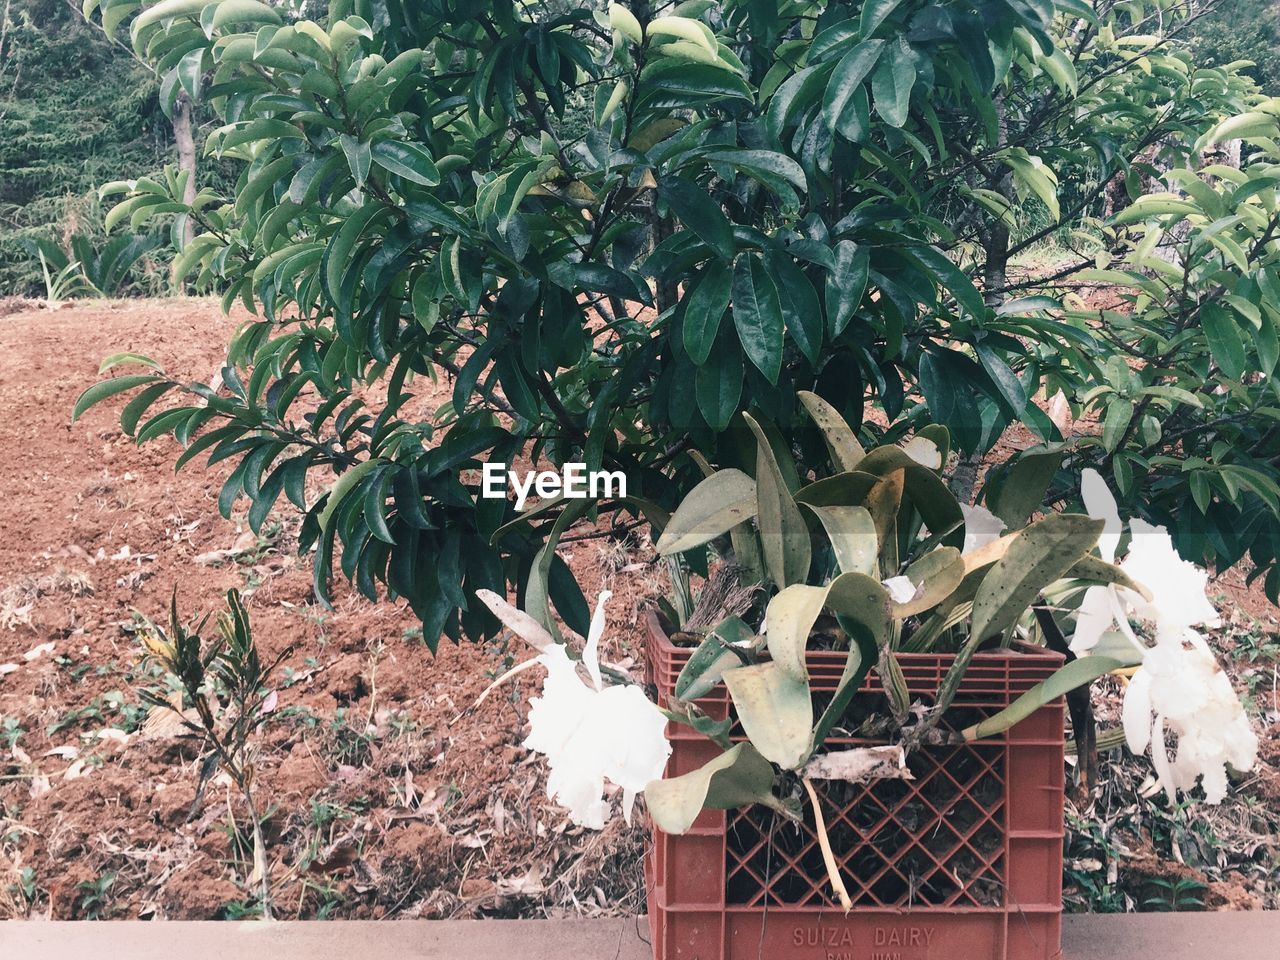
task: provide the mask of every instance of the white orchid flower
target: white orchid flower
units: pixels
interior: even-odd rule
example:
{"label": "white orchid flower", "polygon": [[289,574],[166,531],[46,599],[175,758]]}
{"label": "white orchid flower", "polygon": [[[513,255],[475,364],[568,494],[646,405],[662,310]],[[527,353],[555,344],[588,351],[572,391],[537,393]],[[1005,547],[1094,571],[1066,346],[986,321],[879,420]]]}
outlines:
{"label": "white orchid flower", "polygon": [[[1070,648],[1079,655],[1095,647],[1105,634],[1115,628],[1142,653],[1142,662],[1125,691],[1123,723],[1127,741],[1135,755],[1150,751],[1159,782],[1173,803],[1178,791],[1188,791],[1200,780],[1208,803],[1220,803],[1227,789],[1227,765],[1244,772],[1253,766],[1259,744],[1237,695],[1195,625],[1218,625],[1218,614],[1206,597],[1208,574],[1177,554],[1167,530],[1134,517],[1130,522],[1131,542],[1120,569],[1151,593],[1150,600],[1131,590],[1110,585],[1089,587],[1080,608]],[[1103,560],[1114,563],[1124,527],[1109,488],[1096,471],[1086,470],[1082,478],[1082,494],[1088,514],[1105,522],[1098,546]],[[1137,638],[1130,623],[1130,616],[1154,625],[1155,643],[1152,647]],[[1171,757],[1165,734],[1173,733],[1178,741]]]}
{"label": "white orchid flower", "polygon": [[599,595],[581,660],[589,677],[582,678],[563,644],[556,643],[541,625],[490,591],[477,591],[477,595],[506,625],[540,650],[539,656],[515,669],[541,664],[547,671],[540,696],[531,699],[530,732],[523,745],[547,757],[548,767],[547,796],[566,807],[573,823],[593,829],[602,829],[612,809],[604,796],[605,780],[623,788],[623,816],[629,824],[635,798],[647,784],[662,777],[671,749],[665,735],[666,719],[637,685],[604,685],[597,652],[605,625],[605,602],[612,595],[606,590]]}
{"label": "white orchid flower", "polygon": [[[1199,625],[1216,626],[1220,622],[1217,613],[1204,595],[1209,581],[1207,573],[1179,556],[1166,529],[1135,518],[1129,524],[1131,539],[1129,550],[1119,567],[1132,579],[1146,587],[1153,598],[1149,601],[1134,591],[1112,585],[1089,587],[1083,599],[1070,649],[1079,656],[1094,648],[1106,632],[1116,627],[1141,653],[1147,648],[1135,635],[1129,621],[1130,615],[1153,624],[1157,638],[1165,635],[1181,640],[1188,629]],[[1099,473],[1088,468],[1082,475],[1082,496],[1089,516],[1105,521],[1098,548],[1104,561],[1114,563],[1124,528],[1113,496]]]}
{"label": "white orchid flower", "polygon": [[[1148,650],[1143,663],[1126,689],[1123,711],[1124,730],[1131,749],[1141,755],[1150,745],[1155,769],[1171,803],[1176,801],[1176,792],[1191,790],[1199,779],[1208,803],[1217,804],[1225,797],[1228,785],[1226,766],[1245,772],[1255,764],[1258,742],[1231,682],[1199,635],[1188,630],[1187,643],[1166,636]],[[1175,754],[1171,757],[1164,740],[1168,731],[1177,736]]]}

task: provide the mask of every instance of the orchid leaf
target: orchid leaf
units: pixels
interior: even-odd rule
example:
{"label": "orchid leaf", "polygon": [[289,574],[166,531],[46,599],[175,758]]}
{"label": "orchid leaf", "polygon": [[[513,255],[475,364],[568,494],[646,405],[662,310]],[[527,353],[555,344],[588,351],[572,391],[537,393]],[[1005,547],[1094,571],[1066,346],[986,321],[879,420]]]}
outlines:
{"label": "orchid leaf", "polygon": [[701,767],[683,775],[652,782],[645,789],[646,803],[655,826],[666,833],[680,835],[687,832],[703,809],[731,809],[756,803],[777,805],[772,793],[775,777],[773,767],[750,743],[740,743]]}
{"label": "orchid leaf", "polygon": [[763,757],[786,769],[796,769],[809,758],[813,715],[809,683],[775,661],[760,664],[736,668],[725,672],[723,678],[746,736]]}

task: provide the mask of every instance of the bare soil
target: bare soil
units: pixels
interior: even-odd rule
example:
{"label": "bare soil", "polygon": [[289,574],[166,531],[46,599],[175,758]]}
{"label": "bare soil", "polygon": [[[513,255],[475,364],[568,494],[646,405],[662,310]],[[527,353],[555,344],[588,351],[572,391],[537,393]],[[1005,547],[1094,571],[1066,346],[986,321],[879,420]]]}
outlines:
{"label": "bare soil", "polygon": [[[192,737],[145,733],[139,691],[162,683],[140,660],[140,613],[160,620],[175,588],[180,609],[190,614],[217,609],[232,586],[246,593],[258,643],[269,654],[295,646],[280,675],[278,705],[261,741],[256,774],[270,851],[275,913],[282,918],[474,917],[632,914],[644,909],[640,862],[645,828],[614,820],[603,834],[579,830],[545,797],[543,764],[521,747],[532,676],[468,712],[479,692],[523,650],[445,642],[433,657],[423,644],[413,615],[394,603],[371,605],[338,582],[332,612],[313,602],[308,561],[295,555],[297,518],[283,513],[258,537],[248,531],[242,504],[230,523],[217,516],[216,498],[230,465],[207,469],[198,461],[175,476],[176,444],[167,438],[139,448],[117,427],[118,404],[105,404],[72,425],[69,410],[106,355],[127,349],[149,354],[183,378],[212,380],[240,313],[224,318],[212,300],[82,302],[51,312],[28,302],[5,301],[0,312],[0,539],[0,918],[226,918],[254,910],[245,810],[218,778],[194,805],[200,743]],[[1089,829],[1072,833],[1073,879],[1109,884],[1140,909],[1156,856],[1168,860],[1173,836],[1209,906],[1277,906],[1275,825],[1280,821],[1280,710],[1275,701],[1275,610],[1233,573],[1221,586],[1246,624],[1220,645],[1243,650],[1236,674],[1269,726],[1260,766],[1228,805],[1168,823],[1138,793],[1149,764],[1133,759],[1117,772],[1117,787],[1079,812]],[[665,573],[647,543],[604,540],[574,542],[565,552],[587,595],[612,589],[606,657],[624,667],[640,655],[640,604],[666,589]],[[422,384],[424,408],[447,398],[450,384]],[[1218,841],[1193,851],[1187,836]],[[1116,689],[1099,693],[1114,711]]]}
{"label": "bare soil", "polygon": [[[138,690],[160,682],[139,663],[138,612],[162,621],[173,589],[184,615],[217,609],[233,586],[247,594],[256,640],[267,655],[295,645],[281,675],[275,719],[266,725],[257,766],[261,808],[268,810],[276,914],[284,917],[497,916],[637,912],[644,906],[639,861],[643,831],[616,823],[602,834],[577,830],[545,796],[542,764],[520,747],[531,683],[492,697],[474,714],[466,709],[519,650],[444,641],[434,657],[422,643],[415,618],[401,604],[370,604],[338,582],[334,612],[313,602],[308,561],[294,553],[297,519],[284,514],[259,537],[248,531],[242,503],[230,523],[217,515],[216,498],[229,466],[172,468],[178,449],[170,437],[139,448],[117,427],[119,404],[105,404],[71,425],[73,400],[96,378],[101,358],[124,349],[146,353],[180,376],[209,381],[241,313],[224,318],[213,300],[78,303],[55,311],[27,308],[0,318],[0,494],[0,663],[17,667],[0,677],[0,917],[206,918],[239,916],[251,899],[245,813],[224,782],[213,781],[193,816],[199,742],[187,736],[146,736]],[[648,553],[602,539],[572,544],[569,557],[588,596],[610,587],[608,658],[625,664],[638,648],[638,601],[665,588],[664,574]],[[451,385],[423,383],[424,404],[442,403]]]}

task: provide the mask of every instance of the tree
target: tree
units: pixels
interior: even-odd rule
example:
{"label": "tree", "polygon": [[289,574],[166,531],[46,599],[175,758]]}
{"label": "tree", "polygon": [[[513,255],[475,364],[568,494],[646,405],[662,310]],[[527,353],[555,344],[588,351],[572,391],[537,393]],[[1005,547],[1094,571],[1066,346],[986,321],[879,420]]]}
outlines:
{"label": "tree", "polygon": [[1214,4],[1191,31],[1193,50],[1200,64],[1218,66],[1240,61],[1250,61],[1252,65],[1244,69],[1268,95],[1280,95],[1280,7],[1272,0],[1233,0]]}
{"label": "tree", "polygon": [[[631,512],[657,523],[701,474],[683,451],[695,444],[722,465],[755,470],[755,444],[741,417],[748,408],[775,445],[817,454],[822,439],[799,409],[798,390],[813,390],[855,425],[891,441],[928,420],[946,426],[961,452],[982,452],[1020,417],[1048,441],[1062,438],[1031,402],[1044,368],[1035,344],[1094,343],[1086,329],[1051,318],[1044,300],[1005,301],[997,267],[969,254],[996,222],[1023,227],[1007,193],[1038,200],[1057,219],[1061,207],[1052,167],[1030,147],[1097,131],[1077,114],[1105,90],[1107,117],[1147,111],[1157,89],[1130,108],[1115,77],[1145,70],[1167,80],[1159,50],[1118,39],[1086,3],[1042,0],[879,0],[869,3],[683,3],[673,8],[597,11],[462,0],[380,4],[335,0],[324,26],[249,0],[168,0],[156,5],[88,2],[110,31],[127,23],[134,50],[160,71],[167,97],[200,91],[226,123],[209,138],[209,150],[244,164],[232,196],[206,188],[185,204],[180,174],[117,183],[110,224],[178,213],[199,225],[174,266],[255,313],[229,346],[226,396],[152,372],[108,380],[87,391],[77,409],[135,387],[123,425],[141,441],[172,432],[193,456],[236,460],[220,508],[247,494],[256,528],[282,493],[307,512],[301,546],[316,549],[316,589],[322,598],[335,563],[370,598],[383,586],[413,605],[428,637],[488,634],[497,622],[468,599],[476,589],[520,585],[523,605],[549,621],[548,597],[574,629],[585,630],[586,605],[553,546],[564,528],[590,511]],[[574,500],[519,517],[506,501],[480,498],[467,468],[520,455],[626,471],[632,495],[600,504]],[[427,423],[403,416],[416,376],[452,375],[452,403]],[[1165,124],[1210,124],[1235,111],[1231,83]],[[322,499],[307,504],[304,481],[311,471],[340,474]],[[863,420],[864,403],[879,405],[893,425],[886,431]],[[144,416],[170,390],[189,404]],[[1096,138],[1066,143],[1075,158],[1097,148]],[[987,276],[986,298],[970,279]],[[1086,60],[1097,78],[1080,82]]]}

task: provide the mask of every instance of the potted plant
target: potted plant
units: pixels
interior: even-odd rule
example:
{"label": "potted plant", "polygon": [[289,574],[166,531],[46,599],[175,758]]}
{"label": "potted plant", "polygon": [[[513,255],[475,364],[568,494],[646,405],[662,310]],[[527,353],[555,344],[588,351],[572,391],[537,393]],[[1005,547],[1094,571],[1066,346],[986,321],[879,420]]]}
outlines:
{"label": "potted plant", "polygon": [[[657,551],[672,557],[724,541],[723,568],[755,591],[705,590],[688,623],[647,621],[647,675],[658,709],[633,685],[604,685],[598,663],[602,605],[582,655],[591,683],[581,681],[567,652],[539,625],[490,593],[484,599],[504,622],[538,646],[549,676],[532,714],[528,745],[552,757],[548,792],[569,804],[579,822],[600,827],[609,807],[600,794],[605,779],[624,787],[624,813],[642,788],[655,829],[646,864],[656,958],[807,956],[818,946],[836,955],[895,954],[911,957],[1053,958],[1060,955],[1064,694],[1109,672],[1135,670],[1125,708],[1127,740],[1137,752],[1150,748],[1162,782],[1171,793],[1202,781],[1209,800],[1220,799],[1228,766],[1247,770],[1257,749],[1241,705],[1193,628],[1217,616],[1204,598],[1206,576],[1176,555],[1165,532],[1136,520],[1125,537],[1114,502],[1096,473],[1085,478],[1087,513],[1028,515],[1043,489],[992,490],[992,510],[959,504],[939,475],[948,444],[945,431],[927,430],[906,444],[864,450],[847,424],[814,393],[800,397],[821,430],[834,466],[792,489],[765,432],[747,415],[758,445],[755,475],[711,468],[662,529]],[[1152,624],[1154,644],[1140,638],[1129,617]],[[1179,737],[1175,760],[1164,745],[1169,728]],[[669,748],[659,735],[660,716],[669,720]]]}

